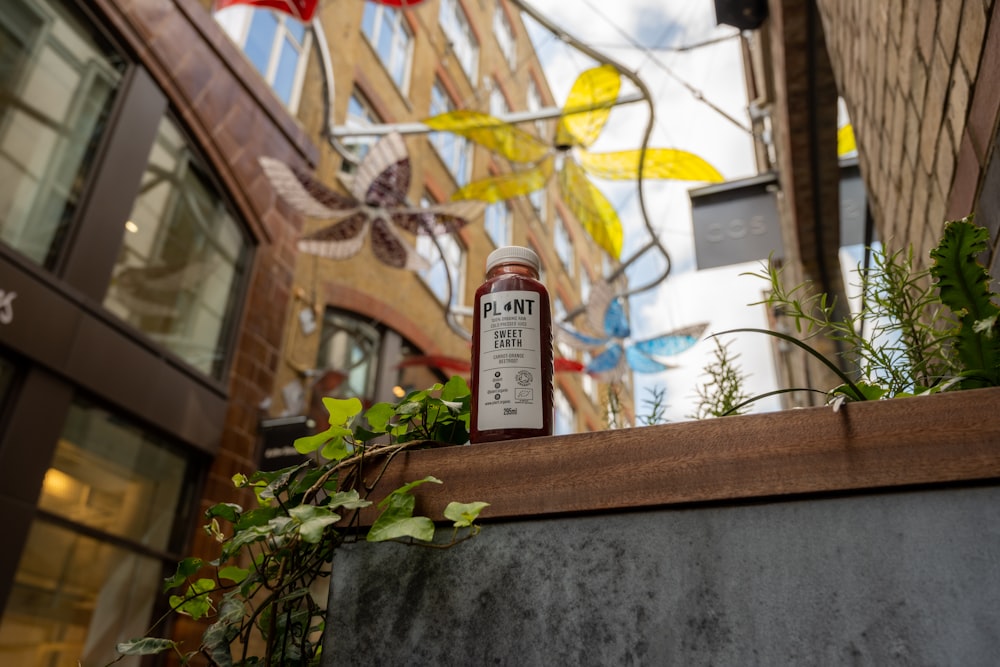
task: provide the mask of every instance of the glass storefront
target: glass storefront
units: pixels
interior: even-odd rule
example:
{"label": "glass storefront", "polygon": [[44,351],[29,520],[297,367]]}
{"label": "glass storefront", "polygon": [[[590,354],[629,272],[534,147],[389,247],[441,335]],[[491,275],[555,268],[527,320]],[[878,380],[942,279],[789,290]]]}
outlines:
{"label": "glass storefront", "polygon": [[[190,482],[186,482],[188,462],[175,445],[153,435],[119,415],[78,399],[71,407],[51,465],[46,473],[38,503],[39,512],[31,528],[0,625],[0,664],[50,666],[103,665],[117,657],[113,648],[118,641],[146,633],[159,592],[159,585],[171,545],[183,504],[190,500]],[[135,660],[118,664],[139,664]]]}
{"label": "glass storefront", "polygon": [[220,378],[228,333],[227,327],[234,322],[237,288],[241,285],[248,254],[248,241],[175,122],[167,116],[161,121],[131,216],[125,223],[124,243],[115,266],[112,282],[104,306],[204,373]]}
{"label": "glass storefront", "polygon": [[124,62],[87,32],[61,2],[53,0],[5,0],[0,15],[0,239],[35,262],[51,268],[65,232],[77,208],[94,159],[94,151],[107,128],[107,118],[125,67]]}

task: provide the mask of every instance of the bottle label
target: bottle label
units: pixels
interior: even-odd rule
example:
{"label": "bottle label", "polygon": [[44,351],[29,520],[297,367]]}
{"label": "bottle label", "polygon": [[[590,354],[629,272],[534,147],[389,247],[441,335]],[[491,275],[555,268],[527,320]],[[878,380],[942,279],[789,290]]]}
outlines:
{"label": "bottle label", "polygon": [[478,371],[478,395],[477,427],[480,431],[515,428],[543,428],[543,402],[541,358],[541,301],[537,292],[512,290],[483,295],[477,315],[480,320]]}

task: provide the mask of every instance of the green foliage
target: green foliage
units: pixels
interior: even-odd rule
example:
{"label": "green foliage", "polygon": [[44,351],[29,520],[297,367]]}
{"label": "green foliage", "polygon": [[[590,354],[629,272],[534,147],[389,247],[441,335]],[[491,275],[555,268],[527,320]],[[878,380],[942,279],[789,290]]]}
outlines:
{"label": "green foliage", "polygon": [[990,276],[977,260],[978,256],[987,249],[989,234],[986,229],[973,224],[969,218],[947,224],[942,242],[930,253],[934,263],[930,271],[936,279],[942,302],[959,318],[959,327],[955,338],[954,347],[962,367],[961,388],[992,386],[1000,385],[1000,336],[995,335],[997,330],[997,319],[1000,309],[995,302],[996,296],[990,289]]}
{"label": "green foliage", "polygon": [[701,419],[742,414],[746,411],[744,407],[749,396],[745,389],[745,384],[747,377],[736,363],[739,356],[731,354],[729,350],[730,343],[723,343],[716,336],[715,343],[714,360],[705,367],[704,374],[708,376],[708,380],[697,388],[698,405],[694,414],[689,416],[694,419]]}
{"label": "green foliage", "polygon": [[657,387],[647,388],[648,398],[643,399],[643,404],[646,410],[644,414],[639,415],[638,420],[641,425],[648,426],[661,424],[666,422],[665,413],[666,409],[665,396],[665,389],[658,386]]}
{"label": "green foliage", "polygon": [[[121,657],[175,651],[181,665],[189,665],[198,655],[219,667],[260,665],[305,666],[318,664],[326,612],[311,593],[315,581],[329,576],[334,552],[342,544],[364,538],[370,542],[398,540],[442,548],[450,547],[478,533],[477,518],[488,502],[450,503],[443,514],[454,529],[448,541],[435,541],[436,526],[432,519],[414,515],[416,489],[426,483],[442,483],[433,476],[413,481],[389,493],[377,506],[380,511],[367,534],[349,530],[359,511],[372,505],[367,496],[391,458],[402,451],[431,443],[463,444],[468,441],[470,393],[465,381],[456,377],[445,384],[409,394],[398,404],[378,403],[363,413],[359,400],[322,399],[330,417],[325,431],[295,441],[297,451],[312,456],[311,461],[281,470],[234,475],[234,486],[252,490],[257,504],[248,510],[234,503],[220,503],[207,510],[205,531],[220,544],[219,557],[209,562],[192,556],[179,562],[175,574],[164,581],[164,592],[179,591],[168,598],[172,610],[195,619],[212,619],[196,651],[184,653],[176,642],[159,638],[142,638],[117,645]],[[263,655],[250,655],[251,646],[263,646]]]}
{"label": "green foliage", "polygon": [[834,302],[825,294],[813,292],[808,282],[787,289],[779,271],[771,261],[762,272],[750,274],[770,283],[770,293],[763,303],[795,322],[797,330],[808,338],[819,334],[841,344],[848,361],[856,370],[848,374],[805,342],[779,332],[745,329],[734,331],[760,331],[795,344],[821,361],[840,377],[844,383],[826,392],[834,402],[881,399],[932,393],[949,390],[1000,385],[1000,336],[996,335],[998,314],[997,295],[990,290],[990,276],[977,259],[987,248],[990,234],[970,217],[946,223],[941,241],[929,254],[934,263],[927,269],[919,268],[911,248],[887,254],[873,248],[871,269],[857,271],[861,278],[861,312],[839,320],[834,317]]}

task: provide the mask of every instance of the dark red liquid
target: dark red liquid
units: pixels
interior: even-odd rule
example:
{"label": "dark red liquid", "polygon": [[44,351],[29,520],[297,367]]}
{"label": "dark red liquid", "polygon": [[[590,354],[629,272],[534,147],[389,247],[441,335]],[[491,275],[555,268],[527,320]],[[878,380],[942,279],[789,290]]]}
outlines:
{"label": "dark red liquid", "polygon": [[[533,271],[525,266],[514,264],[503,264],[490,271],[487,281],[477,289],[475,296],[475,322],[473,328],[471,380],[472,401],[471,408],[470,440],[473,444],[551,435],[553,431],[553,370],[551,306],[547,290],[542,283],[532,277]],[[539,320],[540,350],[543,396],[542,402],[543,426],[539,428],[517,428],[495,429],[480,431],[478,427],[479,368],[480,358],[480,333],[479,329],[481,300],[484,295],[511,290],[533,292],[539,295],[541,314]]]}

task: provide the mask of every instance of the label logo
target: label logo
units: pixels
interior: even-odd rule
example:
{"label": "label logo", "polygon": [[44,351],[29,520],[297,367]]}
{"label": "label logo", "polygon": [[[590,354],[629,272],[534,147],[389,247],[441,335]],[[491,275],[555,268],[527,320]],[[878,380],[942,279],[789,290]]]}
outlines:
{"label": "label logo", "polygon": [[516,374],[515,379],[518,384],[522,386],[527,386],[531,384],[533,377],[531,372],[527,370],[521,370]]}

